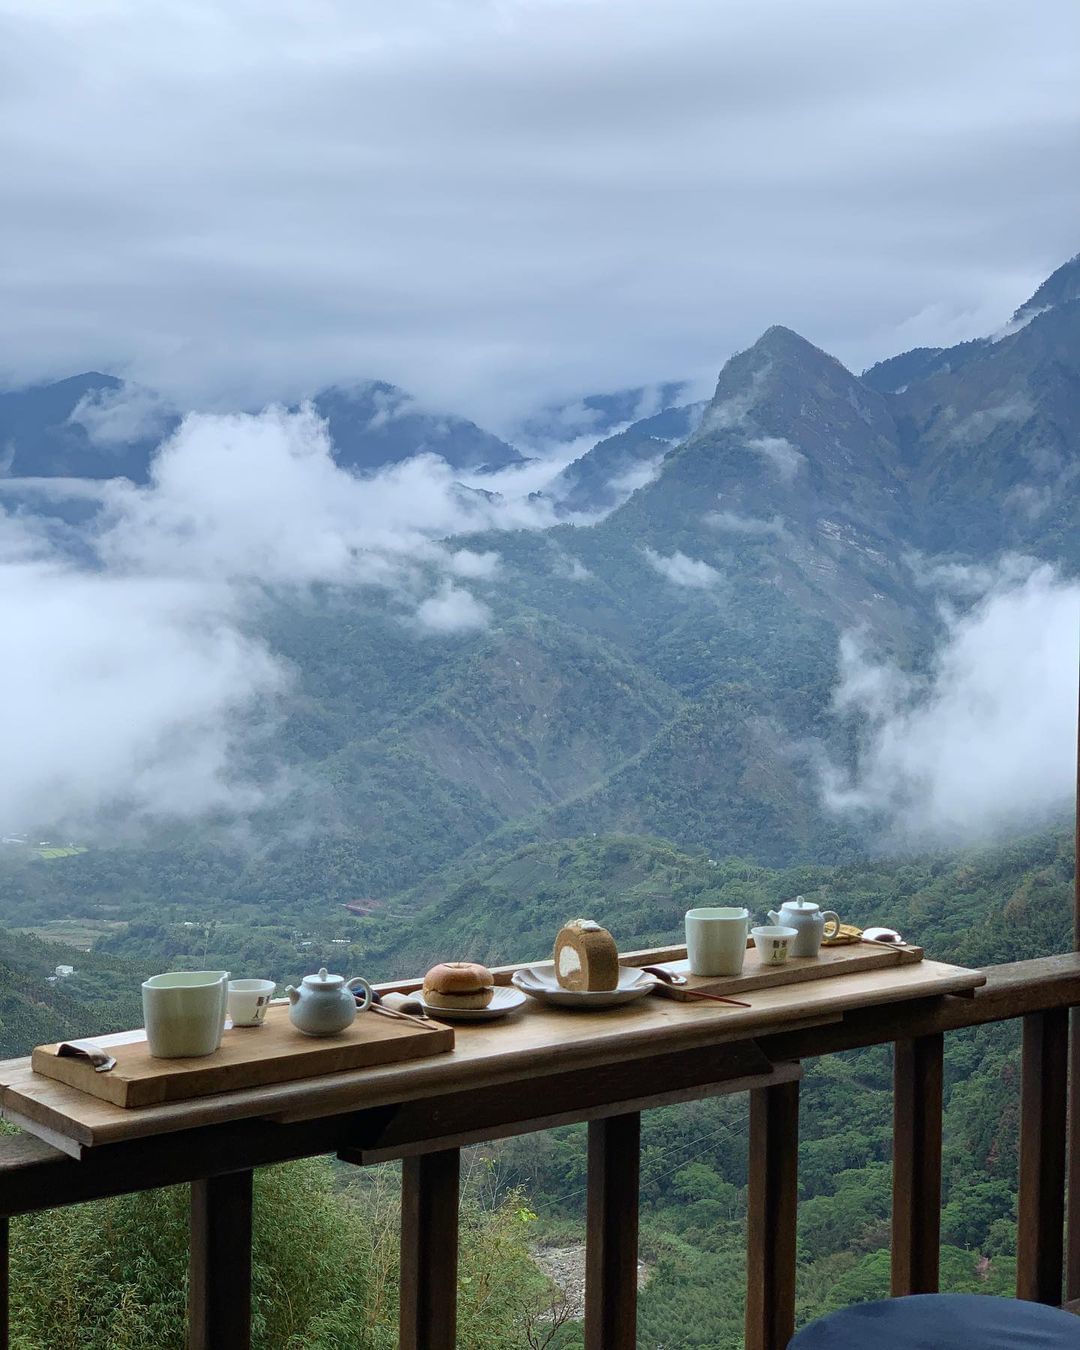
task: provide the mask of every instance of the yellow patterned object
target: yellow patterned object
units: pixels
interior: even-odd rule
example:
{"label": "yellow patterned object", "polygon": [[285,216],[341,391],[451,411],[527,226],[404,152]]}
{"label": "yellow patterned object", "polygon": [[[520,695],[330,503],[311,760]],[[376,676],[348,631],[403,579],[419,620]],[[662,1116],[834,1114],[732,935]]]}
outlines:
{"label": "yellow patterned object", "polygon": [[845,924],[841,924],[838,932],[835,936],[823,938],[822,945],[832,947],[856,944],[861,940],[862,930],[856,926]]}

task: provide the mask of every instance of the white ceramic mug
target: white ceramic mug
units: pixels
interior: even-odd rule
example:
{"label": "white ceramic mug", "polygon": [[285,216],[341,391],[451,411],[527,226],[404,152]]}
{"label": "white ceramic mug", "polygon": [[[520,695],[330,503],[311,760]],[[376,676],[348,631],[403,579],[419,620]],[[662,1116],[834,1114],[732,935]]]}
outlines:
{"label": "white ceramic mug", "polygon": [[262,1025],[268,1007],[276,986],[273,981],[261,979],[239,979],[229,981],[227,1002],[229,1016],[234,1027],[257,1027]]}
{"label": "white ceramic mug", "polygon": [[685,916],[687,949],[691,974],[703,976],[737,975],[741,973],[745,956],[750,913],[743,907],[702,907],[689,910]]}
{"label": "white ceramic mug", "polygon": [[212,1054],[220,1045],[226,1017],[229,971],[198,971],[194,972],[173,972],[157,975],[143,982],[142,991],[144,1019],[151,1056],[165,1058],[200,1057]]}
{"label": "white ceramic mug", "polygon": [[751,932],[760,962],[764,964],[781,964],[787,961],[795,941],[799,935],[795,928],[781,925],[766,925],[753,928]]}

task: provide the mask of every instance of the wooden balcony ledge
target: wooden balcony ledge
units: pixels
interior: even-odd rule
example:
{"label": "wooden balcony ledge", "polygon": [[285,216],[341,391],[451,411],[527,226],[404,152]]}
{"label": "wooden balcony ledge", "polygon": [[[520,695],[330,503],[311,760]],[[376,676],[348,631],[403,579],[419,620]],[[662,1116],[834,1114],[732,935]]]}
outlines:
{"label": "wooden balcony ledge", "polygon": [[749,995],[751,1008],[650,999],[605,1013],[567,1013],[531,1004],[511,1021],[458,1027],[455,1051],[427,1059],[128,1112],[32,1074],[25,1059],[0,1064],[0,1100],[4,1115],[31,1133],[0,1142],[0,1276],[6,1269],[7,1216],[184,1181],[193,1185],[189,1334],[192,1347],[249,1344],[248,1269],[224,1263],[218,1252],[250,1249],[252,1168],[330,1151],[357,1164],[404,1158],[400,1344],[408,1350],[452,1350],[455,1333],[458,1156],[463,1145],[575,1121],[589,1121],[586,1344],[593,1350],[623,1350],[635,1344],[639,1114],[652,1107],[727,1092],[750,1091],[747,1350],[782,1350],[793,1331],[800,1060],[861,1045],[896,1042],[893,1284],[896,1294],[936,1289],[940,1190],[941,1059],[943,1034],[962,1027],[1019,1017],[1025,1020],[1018,1290],[1026,1297],[1061,1303],[1068,1009],[1080,1004],[1080,955],[1065,955],[972,973],[930,961]]}

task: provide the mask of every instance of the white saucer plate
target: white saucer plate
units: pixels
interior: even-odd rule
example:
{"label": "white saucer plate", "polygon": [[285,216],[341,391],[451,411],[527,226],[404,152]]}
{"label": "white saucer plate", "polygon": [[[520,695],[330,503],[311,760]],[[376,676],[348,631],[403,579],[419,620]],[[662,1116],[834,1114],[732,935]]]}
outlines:
{"label": "white saucer plate", "polygon": [[626,1004],[646,995],[659,983],[654,975],[634,968],[620,967],[618,988],[608,991],[569,991],[560,986],[555,976],[553,963],[543,963],[517,970],[512,977],[513,984],[520,990],[539,1001],[560,1007],[601,1009]]}
{"label": "white saucer plate", "polygon": [[464,1022],[479,1022],[497,1019],[517,1010],[526,1003],[525,995],[518,990],[507,986],[496,986],[491,1003],[486,1008],[470,1009],[451,1009],[426,1003],[419,992],[414,997],[420,1001],[430,1017],[440,1020],[450,1020]]}

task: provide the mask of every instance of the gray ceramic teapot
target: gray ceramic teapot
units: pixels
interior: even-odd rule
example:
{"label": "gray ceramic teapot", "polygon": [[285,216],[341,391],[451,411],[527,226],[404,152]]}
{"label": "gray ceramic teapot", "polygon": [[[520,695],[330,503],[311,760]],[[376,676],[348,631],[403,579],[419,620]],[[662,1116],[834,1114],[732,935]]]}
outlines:
{"label": "gray ceramic teapot", "polygon": [[[358,1011],[365,1011],[371,1004],[374,995],[370,985],[362,976],[346,980],[344,976],[328,973],[327,968],[321,968],[317,974],[305,976],[299,989],[289,985],[285,991],[290,1003],[290,1020],[299,1031],[311,1036],[333,1036],[346,1029],[353,1021]],[[358,986],[365,990],[363,1002],[358,1009],[353,990]]]}

